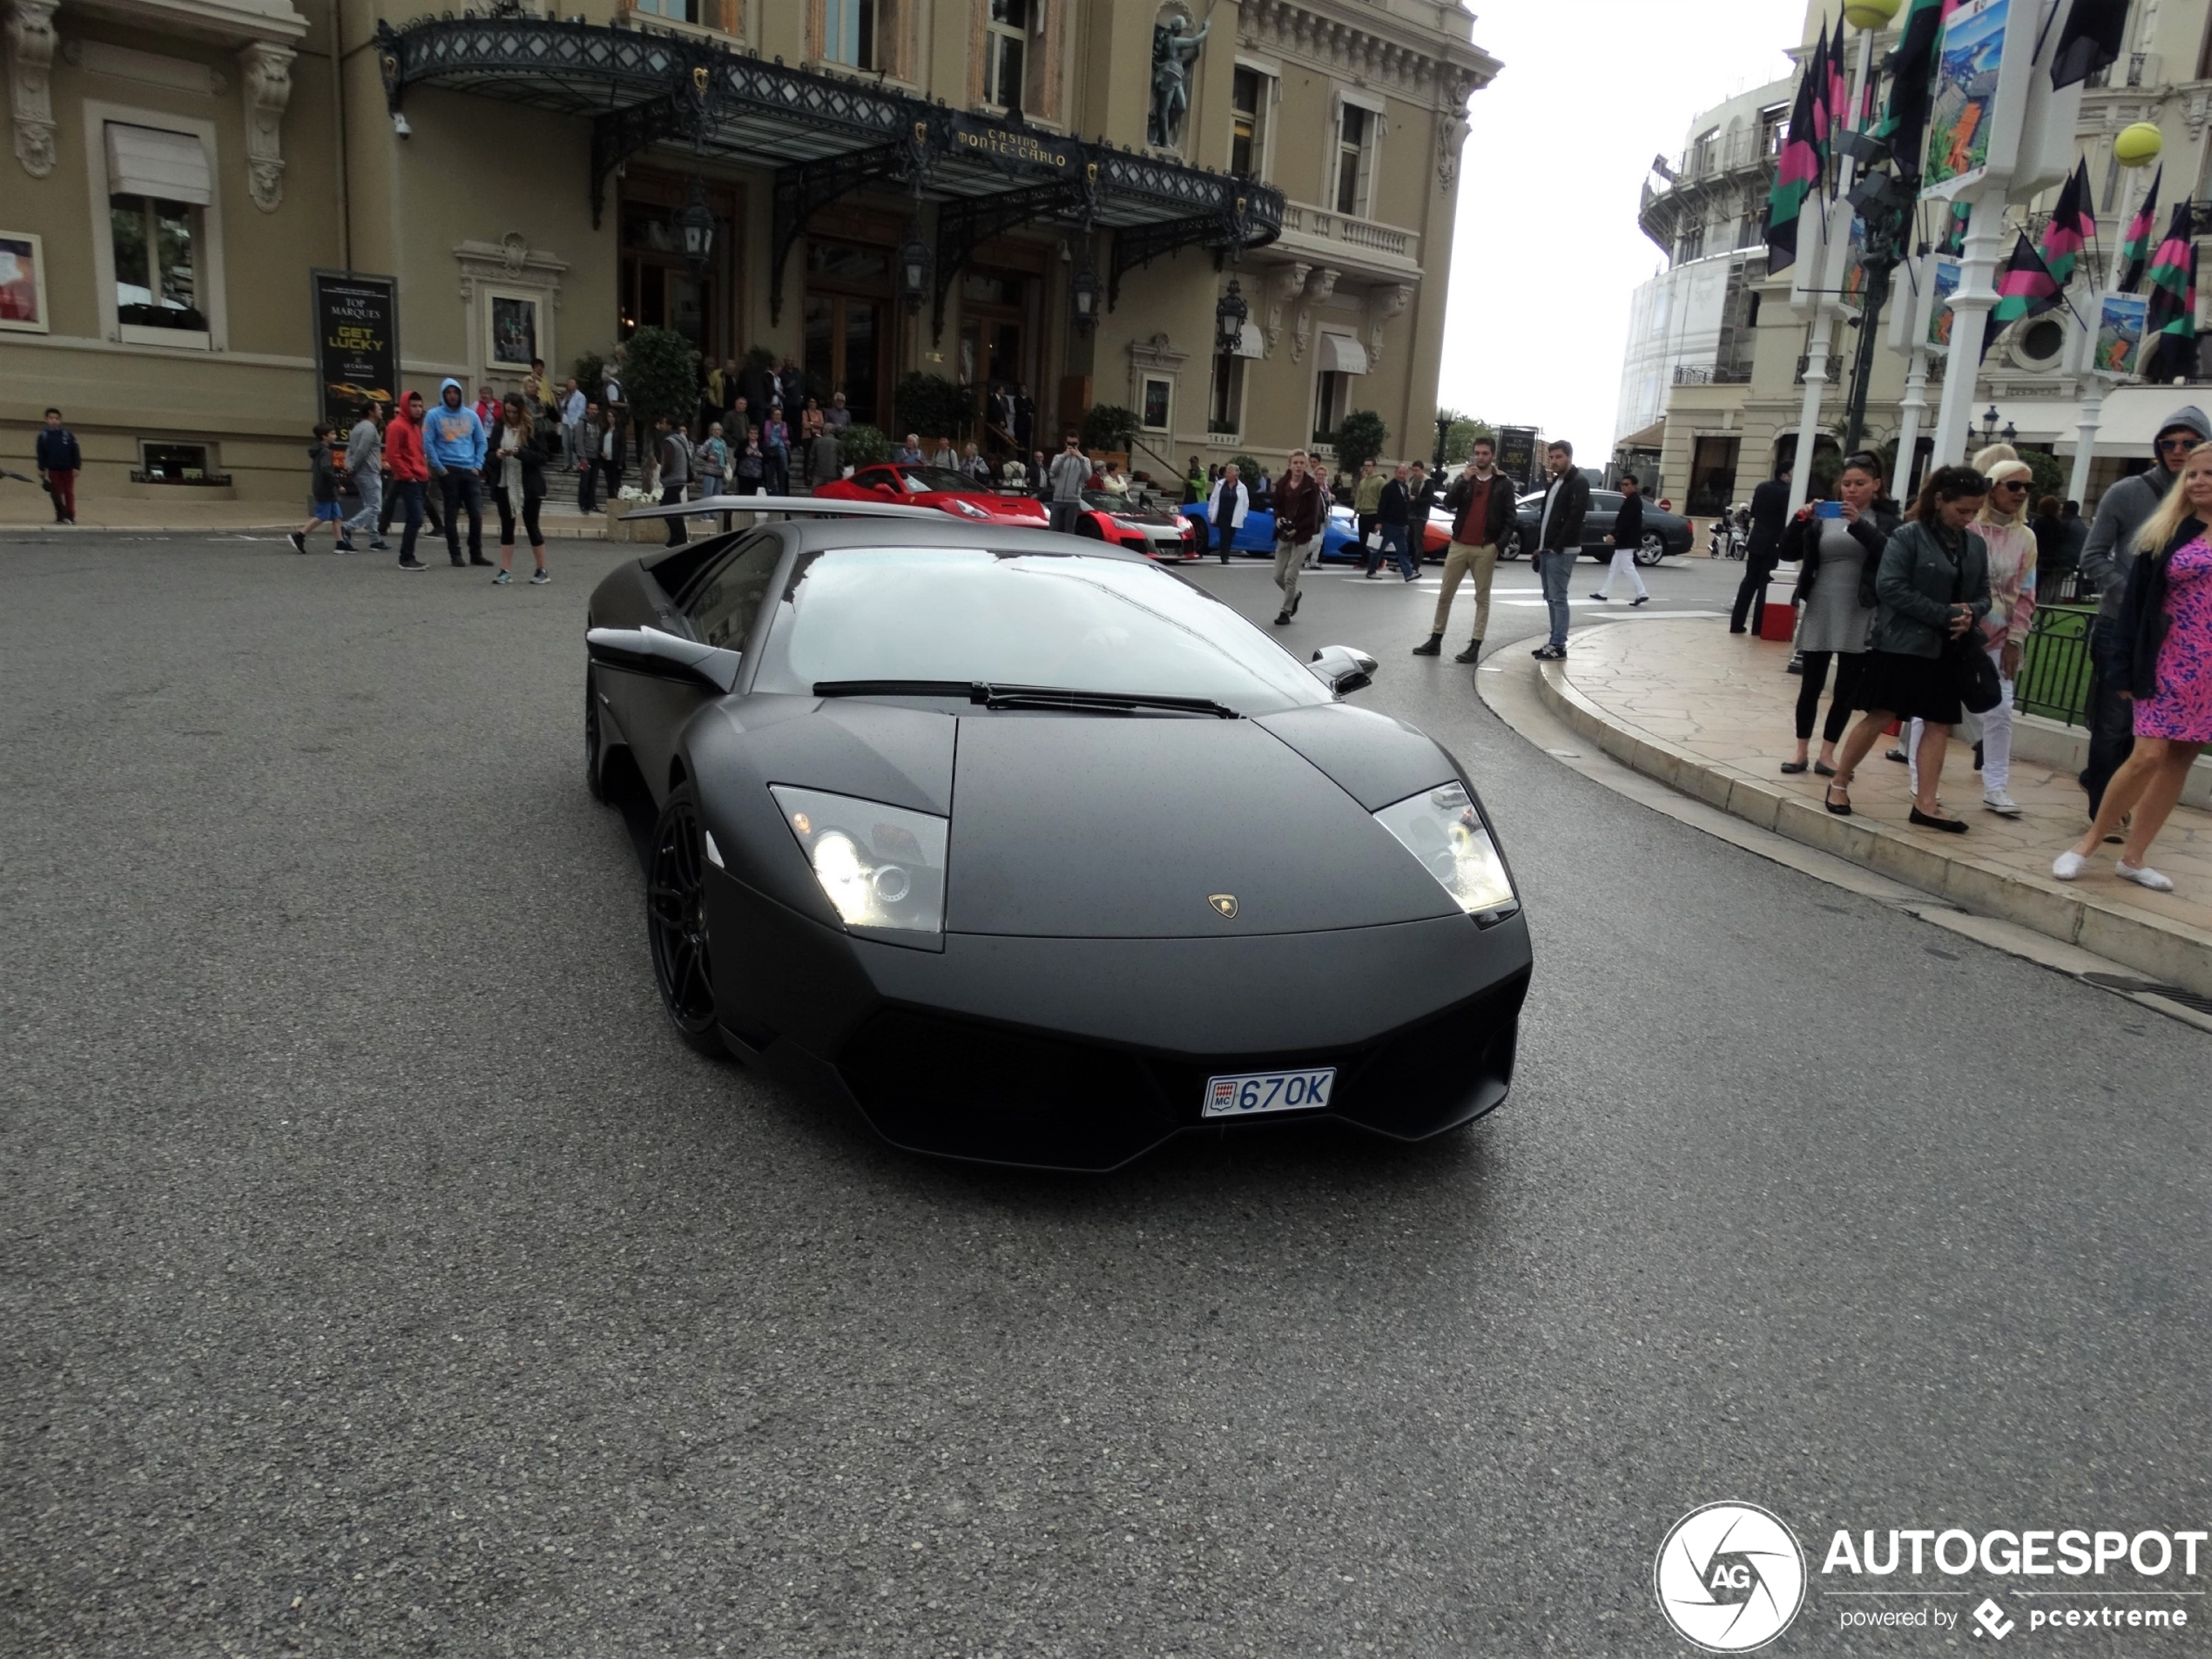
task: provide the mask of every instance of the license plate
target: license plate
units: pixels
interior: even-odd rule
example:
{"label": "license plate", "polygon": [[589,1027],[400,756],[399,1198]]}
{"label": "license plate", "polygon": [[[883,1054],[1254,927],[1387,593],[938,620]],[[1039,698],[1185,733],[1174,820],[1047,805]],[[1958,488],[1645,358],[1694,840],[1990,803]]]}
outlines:
{"label": "license plate", "polygon": [[1334,1067],[1317,1069],[1249,1074],[1209,1078],[1202,1116],[1208,1119],[1232,1118],[1278,1112],[1325,1108],[1329,1104],[1337,1075]]}

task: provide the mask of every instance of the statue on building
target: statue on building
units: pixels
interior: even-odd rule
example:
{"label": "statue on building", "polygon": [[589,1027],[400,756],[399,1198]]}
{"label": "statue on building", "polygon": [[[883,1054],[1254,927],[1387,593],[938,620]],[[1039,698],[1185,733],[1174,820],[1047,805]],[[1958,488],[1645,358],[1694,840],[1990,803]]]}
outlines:
{"label": "statue on building", "polygon": [[1189,84],[1194,63],[1211,29],[1211,18],[1216,0],[1209,0],[1205,18],[1194,34],[1184,35],[1185,17],[1179,9],[1155,25],[1152,59],[1152,94],[1147,140],[1156,148],[1178,148],[1190,103]]}

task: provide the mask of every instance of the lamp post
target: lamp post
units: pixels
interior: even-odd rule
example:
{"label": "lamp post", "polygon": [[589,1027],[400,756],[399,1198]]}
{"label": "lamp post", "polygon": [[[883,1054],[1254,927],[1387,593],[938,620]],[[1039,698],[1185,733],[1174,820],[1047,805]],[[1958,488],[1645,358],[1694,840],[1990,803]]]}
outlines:
{"label": "lamp post", "polygon": [[703,282],[711,260],[716,226],[714,217],[706,202],[703,181],[696,177],[691,180],[689,203],[672,216],[679,242],[696,283]]}
{"label": "lamp post", "polygon": [[907,236],[897,252],[896,263],[899,291],[910,316],[916,314],[927,292],[931,263],[929,249],[922,238],[918,210],[910,223]]}
{"label": "lamp post", "polygon": [[1232,273],[1226,288],[1218,299],[1216,310],[1216,351],[1217,355],[1232,355],[1241,347],[1243,329],[1249,318],[1249,308],[1242,295],[1239,280]]}
{"label": "lamp post", "polygon": [[1982,447],[1987,447],[1994,442],[1999,413],[1993,402],[1983,414],[1981,428]]}
{"label": "lamp post", "polygon": [[1079,333],[1088,334],[1097,322],[1100,287],[1091,254],[1090,237],[1084,236],[1082,260],[1069,283],[1069,299],[1072,323]]}
{"label": "lamp post", "polygon": [[1436,434],[1436,445],[1434,453],[1433,475],[1441,480],[1447,464],[1447,450],[1448,433],[1453,419],[1448,413],[1440,412],[1435,420]]}

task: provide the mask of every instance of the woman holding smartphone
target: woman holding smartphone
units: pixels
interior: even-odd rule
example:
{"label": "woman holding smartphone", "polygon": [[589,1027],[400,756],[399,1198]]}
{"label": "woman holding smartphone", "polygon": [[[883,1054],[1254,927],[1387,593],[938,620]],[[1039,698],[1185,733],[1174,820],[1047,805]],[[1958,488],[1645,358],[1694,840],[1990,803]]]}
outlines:
{"label": "woman holding smartphone", "polygon": [[1798,562],[1800,573],[1793,597],[1804,605],[1797,641],[1804,659],[1796,708],[1795,758],[1780,767],[1786,775],[1804,773],[1821,695],[1833,663],[1836,674],[1834,693],[1823,729],[1817,774],[1834,776],[1837,745],[1850,722],[1877,615],[1872,579],[1889,537],[1900,523],[1896,514],[1877,505],[1882,482],[1882,463],[1877,455],[1864,452],[1847,456],[1835,482],[1835,499],[1803,508],[1784,529],[1777,551],[1780,560]]}
{"label": "woman holding smartphone", "polygon": [[1970,466],[1937,469],[1924,486],[1908,521],[1890,537],[1880,559],[1875,584],[1878,607],[1871,645],[1855,702],[1865,713],[1843,742],[1836,775],[1824,802],[1832,815],[1851,815],[1848,790],[1858,765],[1892,720],[1919,718],[1925,722],[1909,822],[1949,833],[1965,833],[1965,822],[1942,817],[1937,810],[1941,773],[1951,731],[1964,715],[1950,655],[1952,642],[1966,637],[1991,609],[1987,553],[1981,538],[1968,528],[1987,498],[1987,481]]}
{"label": "woman holding smartphone", "polygon": [[2173,881],[2145,862],[2150,846],[2177,801],[2194,760],[2212,737],[2212,446],[2191,453],[2175,485],[2139,535],[2114,643],[2114,666],[2133,704],[2134,750],[2107,786],[2095,821],[2084,837],[2054,862],[2052,873],[2061,881],[2077,880],[2104,840],[2132,810],[2132,821],[2115,871],[2122,879],[2155,892],[2171,892]]}

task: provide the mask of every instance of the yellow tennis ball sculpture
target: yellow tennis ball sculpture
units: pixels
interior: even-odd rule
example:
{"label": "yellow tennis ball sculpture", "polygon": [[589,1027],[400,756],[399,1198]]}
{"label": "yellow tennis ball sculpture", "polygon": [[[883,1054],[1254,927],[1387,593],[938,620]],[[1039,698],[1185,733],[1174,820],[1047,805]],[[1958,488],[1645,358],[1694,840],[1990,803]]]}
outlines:
{"label": "yellow tennis ball sculpture", "polygon": [[2147,165],[2159,156],[2162,148],[2162,136],[2158,125],[2149,122],[2139,122],[2128,126],[2115,136],[2113,155],[2121,165],[2132,168]]}
{"label": "yellow tennis ball sculpture", "polygon": [[1844,8],[1844,20],[1858,30],[1876,30],[1887,26],[1899,9],[1900,0],[1851,0]]}

